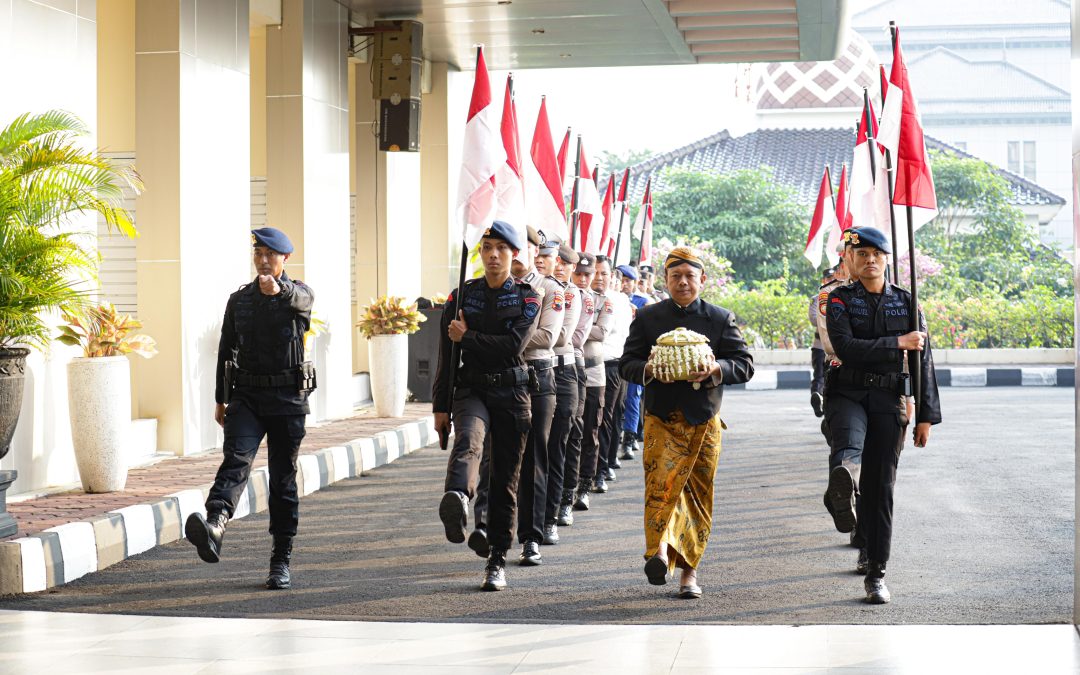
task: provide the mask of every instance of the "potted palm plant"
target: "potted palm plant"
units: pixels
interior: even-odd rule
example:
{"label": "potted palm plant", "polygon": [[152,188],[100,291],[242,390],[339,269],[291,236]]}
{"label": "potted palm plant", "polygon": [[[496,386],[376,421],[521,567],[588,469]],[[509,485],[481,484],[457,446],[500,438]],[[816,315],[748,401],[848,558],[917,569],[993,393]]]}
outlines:
{"label": "potted palm plant", "polygon": [[408,359],[408,335],[419,330],[419,324],[427,319],[418,311],[416,303],[408,304],[403,297],[383,296],[362,309],[362,317],[357,325],[363,336],[368,339],[369,357],[372,396],[377,414],[382,417],[399,417],[403,415],[407,395]]}
{"label": "potted palm plant", "polygon": [[[122,208],[122,187],[142,188],[137,174],[129,167],[118,167],[85,147],[88,130],[75,116],[60,110],[37,114],[22,114],[0,131],[0,459],[8,454],[21,410],[26,359],[32,349],[45,350],[51,338],[49,312],[78,309],[87,302],[86,282],[96,275],[97,258],[88,235],[70,231],[74,216],[89,213],[99,214],[111,228],[133,237],[137,234],[128,212]],[[0,471],[0,538],[14,533],[16,527],[4,509],[4,492],[16,476],[16,471]]]}
{"label": "potted palm plant", "polygon": [[123,490],[127,475],[131,425],[131,397],[129,364],[126,355],[134,353],[147,359],[157,353],[154,340],[147,335],[135,333],[143,324],[130,316],[119,314],[113,305],[108,303],[85,310],[63,313],[67,324],[62,326],[58,342],[82,348],[83,357],[74,359],[67,365],[70,425],[74,450],[84,491],[90,493],[109,492]]}

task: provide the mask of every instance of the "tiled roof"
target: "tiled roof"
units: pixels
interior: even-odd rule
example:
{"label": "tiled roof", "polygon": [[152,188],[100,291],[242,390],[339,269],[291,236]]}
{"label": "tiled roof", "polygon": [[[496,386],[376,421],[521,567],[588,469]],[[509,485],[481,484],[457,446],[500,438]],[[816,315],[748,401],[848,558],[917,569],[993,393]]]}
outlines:
{"label": "tiled roof", "polygon": [[[907,62],[912,82],[918,83],[916,94],[920,102],[947,102],[966,101],[983,105],[988,102],[1009,110],[1014,105],[1025,108],[1038,101],[1046,105],[1055,104],[1069,111],[1070,93],[1007,61],[972,61],[945,47],[938,47]],[[948,72],[950,77],[939,77],[942,72]]]}
{"label": "tiled roof", "polygon": [[[832,128],[828,129],[764,129],[734,138],[724,131],[670,152],[658,155],[631,167],[629,198],[631,204],[641,203],[647,177],[654,176],[653,192],[661,192],[666,188],[662,170],[673,167],[712,174],[724,174],[739,170],[763,168],[771,172],[775,182],[790,189],[799,203],[810,204],[814,202],[824,165],[830,166],[834,183],[838,182],[841,164],[851,166],[855,129]],[[1009,201],[1015,205],[1064,205],[1063,198],[1021,177],[991,165],[996,173],[1009,182],[1013,198]],[[960,157],[975,159],[972,155],[926,135],[927,149],[945,151]],[[600,185],[601,195],[606,185],[605,179]]]}

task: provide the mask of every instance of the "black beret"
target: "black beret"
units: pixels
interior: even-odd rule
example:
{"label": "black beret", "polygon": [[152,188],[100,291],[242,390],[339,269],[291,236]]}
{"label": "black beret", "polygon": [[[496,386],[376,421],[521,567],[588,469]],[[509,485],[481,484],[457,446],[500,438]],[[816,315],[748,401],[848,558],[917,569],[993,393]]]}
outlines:
{"label": "black beret", "polygon": [[524,241],[522,240],[521,233],[505,221],[495,220],[483,233],[483,238],[498,239],[505,241],[513,248],[520,251],[524,248]]}
{"label": "black beret", "polygon": [[891,254],[891,247],[887,238],[881,231],[873,227],[854,227],[845,231],[842,238],[845,245],[854,248],[873,247],[878,249],[887,254]]}
{"label": "black beret", "polygon": [[569,264],[576,264],[579,260],[579,254],[576,252],[565,243],[561,243],[558,250],[558,253],[563,262]]}
{"label": "black beret", "polygon": [[294,250],[293,246],[287,236],[281,231],[272,227],[264,227],[252,230],[252,241],[253,247],[258,246],[264,246],[272,250],[282,254],[291,254]]}
{"label": "black beret", "polygon": [[587,274],[595,272],[595,263],[596,259],[593,254],[586,252],[579,252],[579,260],[575,272],[579,274]]}

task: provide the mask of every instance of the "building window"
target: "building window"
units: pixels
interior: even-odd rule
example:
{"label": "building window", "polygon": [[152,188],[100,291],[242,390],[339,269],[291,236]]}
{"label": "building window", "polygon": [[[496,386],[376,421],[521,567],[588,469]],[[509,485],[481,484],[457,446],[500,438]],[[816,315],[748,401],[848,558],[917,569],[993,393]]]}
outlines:
{"label": "building window", "polygon": [[1009,141],[1007,145],[1007,167],[1009,171],[1022,176],[1032,181],[1036,181],[1036,149],[1034,141]]}

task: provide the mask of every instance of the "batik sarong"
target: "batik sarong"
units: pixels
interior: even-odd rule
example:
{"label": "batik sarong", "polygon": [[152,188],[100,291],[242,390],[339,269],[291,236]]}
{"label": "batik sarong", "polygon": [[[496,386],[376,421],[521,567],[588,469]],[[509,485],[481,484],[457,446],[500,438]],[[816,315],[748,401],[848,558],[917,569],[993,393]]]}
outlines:
{"label": "batik sarong", "polygon": [[726,428],[719,415],[700,425],[689,425],[681,412],[675,412],[666,420],[647,413],[644,423],[643,465],[645,473],[645,510],[646,560],[656,554],[662,541],[668,544],[669,573],[678,568],[697,568],[703,555],[711,532],[714,479],[721,450],[722,429]]}

